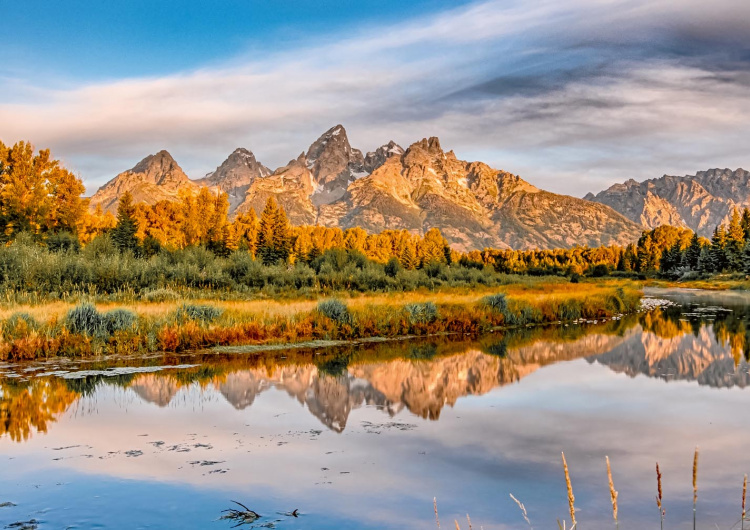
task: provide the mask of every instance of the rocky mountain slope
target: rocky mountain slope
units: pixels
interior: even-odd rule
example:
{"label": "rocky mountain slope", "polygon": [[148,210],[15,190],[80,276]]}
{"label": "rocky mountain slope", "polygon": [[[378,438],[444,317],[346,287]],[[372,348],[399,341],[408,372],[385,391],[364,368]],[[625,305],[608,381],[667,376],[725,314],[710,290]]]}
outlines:
{"label": "rocky mountain slope", "polygon": [[702,236],[709,237],[716,226],[727,220],[735,208],[750,207],[750,171],[739,169],[734,171],[727,169],[711,169],[692,176],[679,177],[666,175],[639,183],[632,179],[621,184],[617,184],[595,195],[589,194],[584,198],[610,206],[633,221],[650,228],[665,224],[692,229]]}
{"label": "rocky mountain slope", "polygon": [[90,206],[93,210],[100,205],[104,211],[116,212],[120,197],[127,192],[131,193],[135,202],[143,202],[151,205],[162,200],[176,200],[181,189],[196,193],[200,186],[189,179],[182,169],[167,151],[163,150],[155,154],[147,156],[131,169],[121,173],[101,187],[91,198]]}
{"label": "rocky mountain slope", "polygon": [[540,190],[517,176],[482,163],[459,160],[452,151],[444,152],[437,138],[423,139],[405,150],[392,141],[365,155],[350,145],[345,129],[338,125],[327,131],[294,160],[272,172],[256,160],[250,151],[238,149],[212,173],[200,180],[190,181],[166,151],[147,157],[131,170],[122,173],[99,190],[92,199],[92,208],[99,204],[106,210],[115,211],[119,196],[129,190],[138,201],[151,203],[164,199],[174,199],[181,188],[193,190],[202,185],[229,193],[231,215],[253,209],[259,214],[269,197],[274,197],[285,209],[293,224],[316,224],[346,228],[360,226],[371,232],[393,229],[404,229],[421,234],[437,226],[455,248],[465,250],[485,248],[557,248],[578,245],[627,244],[639,238],[642,227],[605,205]]}
{"label": "rocky mountain slope", "polygon": [[202,179],[194,182],[200,186],[205,186],[219,189],[227,194],[230,202],[230,210],[235,210],[237,206],[244,201],[247,190],[256,179],[266,177],[271,174],[271,170],[257,161],[253,153],[243,148],[238,148],[213,172],[208,174]]}

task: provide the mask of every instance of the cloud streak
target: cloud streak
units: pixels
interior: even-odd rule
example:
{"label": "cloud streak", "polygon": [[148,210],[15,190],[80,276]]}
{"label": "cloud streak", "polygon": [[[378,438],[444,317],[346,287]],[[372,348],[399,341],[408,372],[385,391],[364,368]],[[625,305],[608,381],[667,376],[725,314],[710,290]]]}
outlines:
{"label": "cloud streak", "polygon": [[579,0],[563,4],[546,0],[531,7],[521,2],[488,1],[383,27],[362,29],[345,35],[330,35],[316,45],[263,56],[239,55],[224,63],[174,75],[65,86],[13,78],[0,87],[0,137],[5,143],[27,138],[40,147],[48,146],[82,175],[90,190],[160,148],[168,148],[194,179],[217,166],[238,145],[251,148],[265,165],[280,166],[306,148],[321,132],[336,123],[344,123],[354,144],[366,150],[393,139],[404,144],[435,134],[461,157],[482,159],[554,191],[581,195],[627,178],[650,178],[666,172],[692,173],[712,165],[737,166],[748,163],[743,139],[750,130],[750,6],[729,0],[718,1],[709,7],[694,1]]}

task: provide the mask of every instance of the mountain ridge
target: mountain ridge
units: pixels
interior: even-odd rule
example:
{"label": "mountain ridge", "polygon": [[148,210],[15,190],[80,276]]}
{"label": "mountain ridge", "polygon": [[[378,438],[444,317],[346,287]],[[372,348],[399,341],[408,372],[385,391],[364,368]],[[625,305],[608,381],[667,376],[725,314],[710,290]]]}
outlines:
{"label": "mountain ridge", "polygon": [[632,179],[613,185],[597,194],[589,193],[583,199],[607,205],[622,213],[629,219],[651,229],[664,224],[690,229],[705,237],[710,237],[716,226],[727,221],[735,208],[740,209],[750,206],[750,172],[741,168],[734,170],[726,168],[714,168],[704,171],[699,171],[695,175],[677,176],[665,175],[661,177],[638,182]]}
{"label": "mountain ridge", "polygon": [[437,137],[423,138],[405,149],[391,141],[366,154],[350,145],[346,130],[339,124],[329,129],[296,158],[273,172],[257,160],[251,151],[239,147],[213,172],[200,179],[190,180],[166,150],[145,158],[130,170],[121,173],[98,190],[91,200],[91,206],[114,212],[119,196],[130,190],[136,201],[152,204],[160,200],[176,200],[182,189],[194,194],[202,185],[229,194],[230,216],[255,210],[259,214],[270,196],[284,207],[292,224],[320,225],[345,229],[359,226],[372,233],[390,229],[402,229],[421,234],[433,227],[439,228],[449,242],[461,251],[488,247],[525,249],[626,244],[639,238],[642,227],[609,207],[593,202],[541,190],[516,175],[492,168],[484,163],[459,160],[453,151],[444,151]]}

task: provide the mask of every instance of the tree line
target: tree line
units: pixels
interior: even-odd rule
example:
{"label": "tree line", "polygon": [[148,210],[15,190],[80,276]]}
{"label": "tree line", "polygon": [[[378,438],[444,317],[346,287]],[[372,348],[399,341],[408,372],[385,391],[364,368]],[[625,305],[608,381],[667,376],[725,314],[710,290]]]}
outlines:
{"label": "tree line", "polygon": [[405,270],[421,270],[433,264],[490,270],[503,274],[563,275],[662,274],[675,277],[733,271],[750,273],[750,210],[735,211],[728,222],[717,227],[710,241],[700,237],[689,229],[663,226],[644,232],[638,241],[628,246],[575,247],[568,249],[534,250],[488,249],[465,252],[453,250],[437,228],[430,229],[422,236],[403,230],[386,230],[378,234],[369,234],[360,227],[345,229],[317,226],[291,226],[283,209],[270,195],[260,216],[252,209],[230,218],[228,196],[203,187],[197,194],[184,189],[175,201],[163,200],[151,205],[143,203],[135,204],[129,192],[120,199],[116,216],[98,209],[90,211],[81,180],[51,157],[49,150],[35,152],[28,142],[19,142],[9,148],[0,141],[0,241],[7,243],[26,232],[52,250],[76,250],[100,237],[108,238],[116,249],[140,258],[149,258],[161,252],[203,247],[219,257],[227,257],[236,252],[245,253],[264,265],[288,264],[311,264],[328,251],[336,249],[359,254],[374,262]]}

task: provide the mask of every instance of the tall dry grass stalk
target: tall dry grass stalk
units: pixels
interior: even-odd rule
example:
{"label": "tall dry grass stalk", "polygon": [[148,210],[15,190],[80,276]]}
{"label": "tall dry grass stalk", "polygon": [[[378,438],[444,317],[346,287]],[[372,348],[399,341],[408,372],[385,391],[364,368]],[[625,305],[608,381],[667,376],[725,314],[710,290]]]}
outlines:
{"label": "tall dry grass stalk", "polygon": [[577,526],[575,515],[575,498],[573,492],[572,485],[570,479],[568,466],[563,451],[562,454],[562,459],[567,490],[569,508],[570,512],[572,529]]}
{"label": "tall dry grass stalk", "polygon": [[436,498],[436,496],[433,501],[434,507],[435,518],[438,530],[439,528],[440,530],[440,525],[437,506]]}
{"label": "tall dry grass stalk", "polygon": [[458,520],[454,520],[455,525],[455,529],[457,530],[461,530],[459,525],[457,521]]}
{"label": "tall dry grass stalk", "polygon": [[697,446],[694,453],[693,470],[692,480],[693,484],[693,530],[697,529],[696,528],[696,515],[697,495],[698,491],[697,484],[698,464],[699,454],[699,449]]}
{"label": "tall dry grass stalk", "polygon": [[528,516],[527,511],[524,504],[522,503],[521,503],[511,492],[510,497],[518,506],[522,513],[522,515],[525,521],[532,530],[533,530],[533,527]]}
{"label": "tall dry grass stalk", "polygon": [[664,521],[665,511],[662,504],[663,499],[662,480],[662,476],[658,462],[656,464],[657,488],[657,492],[656,501],[660,516],[662,530]]}
{"label": "tall dry grass stalk", "polygon": [[741,526],[741,530],[744,530],[744,523],[746,516],[746,503],[747,481],[747,475],[744,476],[742,495],[742,509]]}
{"label": "tall dry grass stalk", "polygon": [[473,530],[471,520],[469,516],[469,514],[466,515],[469,527],[469,530]]}
{"label": "tall dry grass stalk", "polygon": [[606,456],[607,473],[613,512],[613,519],[614,519],[616,528],[619,528],[618,515],[618,504],[617,500],[618,496],[618,493],[615,489],[612,476],[611,470],[610,461],[608,456]]}

